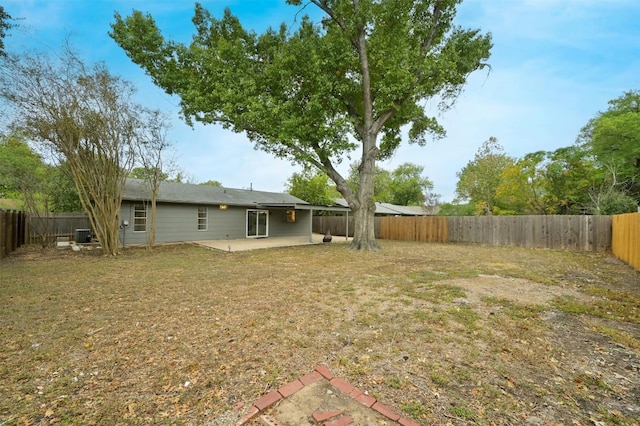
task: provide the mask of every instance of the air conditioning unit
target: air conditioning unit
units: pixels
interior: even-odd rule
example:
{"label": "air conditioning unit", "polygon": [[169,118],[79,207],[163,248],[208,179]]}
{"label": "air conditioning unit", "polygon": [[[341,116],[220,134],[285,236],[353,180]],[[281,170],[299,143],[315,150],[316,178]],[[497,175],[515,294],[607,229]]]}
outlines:
{"label": "air conditioning unit", "polygon": [[78,243],[87,243],[91,242],[91,230],[89,229],[75,229],[75,242]]}

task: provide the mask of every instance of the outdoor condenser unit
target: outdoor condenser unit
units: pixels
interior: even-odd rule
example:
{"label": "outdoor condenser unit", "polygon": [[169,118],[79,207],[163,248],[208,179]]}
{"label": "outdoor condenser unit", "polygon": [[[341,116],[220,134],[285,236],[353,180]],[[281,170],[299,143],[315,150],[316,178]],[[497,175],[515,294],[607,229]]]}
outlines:
{"label": "outdoor condenser unit", "polygon": [[89,229],[75,229],[75,242],[78,243],[87,243],[91,242],[91,230]]}

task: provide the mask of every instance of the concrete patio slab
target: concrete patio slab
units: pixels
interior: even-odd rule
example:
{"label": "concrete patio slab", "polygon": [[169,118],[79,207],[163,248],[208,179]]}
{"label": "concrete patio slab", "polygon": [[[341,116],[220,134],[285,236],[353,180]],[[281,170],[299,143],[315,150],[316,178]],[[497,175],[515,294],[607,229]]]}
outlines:
{"label": "concrete patio slab", "polygon": [[[206,247],[229,252],[252,250],[269,248],[284,247],[318,244],[326,244],[322,242],[323,234],[313,234],[311,238],[309,236],[299,237],[278,237],[256,238],[233,239],[227,240],[207,240],[195,241],[193,243]],[[347,243],[353,239],[342,236],[334,236],[330,244],[343,243]]]}

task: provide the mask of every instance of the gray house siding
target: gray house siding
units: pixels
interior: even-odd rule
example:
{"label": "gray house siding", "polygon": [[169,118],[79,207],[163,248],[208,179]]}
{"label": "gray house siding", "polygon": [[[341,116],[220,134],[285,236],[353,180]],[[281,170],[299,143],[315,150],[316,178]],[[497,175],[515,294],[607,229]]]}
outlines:
{"label": "gray house siding", "polygon": [[[247,211],[251,208],[231,206],[223,210],[216,205],[174,203],[166,203],[158,202],[157,206],[156,221],[156,243],[167,242],[236,239],[247,237]],[[304,236],[309,235],[311,227],[311,215],[309,210],[295,210],[295,222],[288,222],[286,209],[266,209],[262,208],[257,210],[269,210],[268,237],[281,237]],[[121,209],[121,219],[129,222],[129,227],[124,230],[124,244],[146,244],[150,224],[150,203],[146,203],[147,221],[146,231],[134,231],[134,205],[141,202],[123,201]],[[207,230],[198,230],[198,207],[207,207]]]}
{"label": "gray house siding", "polygon": [[311,231],[311,214],[310,210],[295,210],[295,222],[289,222],[287,219],[287,210],[283,209],[271,209],[269,216],[269,236],[274,237],[288,237],[309,236]]}

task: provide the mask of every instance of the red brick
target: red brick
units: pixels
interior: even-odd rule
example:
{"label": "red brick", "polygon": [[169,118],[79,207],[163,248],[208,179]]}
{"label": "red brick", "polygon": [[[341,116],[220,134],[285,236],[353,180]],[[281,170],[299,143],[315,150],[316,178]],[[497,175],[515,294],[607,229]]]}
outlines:
{"label": "red brick", "polygon": [[299,378],[300,382],[302,382],[303,385],[307,386],[318,381],[323,379],[323,376],[319,373],[317,371],[313,371],[313,372]]}
{"label": "red brick", "polygon": [[354,421],[351,417],[347,416],[343,416],[339,418],[325,423],[323,424],[326,426],[345,426],[353,423]]}
{"label": "red brick", "polygon": [[354,399],[363,394],[359,389],[354,387],[354,388],[349,394],[350,397]]}
{"label": "red brick", "polygon": [[251,406],[248,412],[241,418],[236,422],[235,426],[241,426],[245,424],[251,420],[257,415],[259,414],[260,410],[255,406]]}
{"label": "red brick", "polygon": [[258,408],[261,411],[277,402],[282,399],[282,395],[277,391],[273,391],[268,394],[264,395],[254,402],[254,406]]}
{"label": "red brick", "polygon": [[322,375],[325,379],[330,380],[334,377],[332,372],[327,367],[323,365],[320,365],[316,367],[315,371],[316,371]]}
{"label": "red brick", "polygon": [[376,398],[372,396],[364,394],[362,394],[355,398],[355,400],[368,407],[370,407],[377,402]]}
{"label": "red brick", "polygon": [[348,395],[354,388],[355,387],[343,379],[338,377],[334,377],[330,382],[330,384],[344,393]]}
{"label": "red brick", "polygon": [[417,422],[411,419],[405,418],[406,417],[401,417],[398,421],[400,425],[405,426],[421,426],[420,423]]}
{"label": "red brick", "polygon": [[371,408],[388,418],[394,421],[395,421],[399,420],[400,416],[400,415],[396,413],[389,407],[384,404],[383,404],[378,401]]}
{"label": "red brick", "polygon": [[303,383],[298,380],[294,380],[296,381],[291,382],[288,384],[281,387],[278,391],[284,398],[286,398],[304,387]]}
{"label": "red brick", "polygon": [[333,410],[331,411],[317,411],[312,414],[312,416],[316,422],[321,423],[329,419],[337,416],[343,413],[342,412],[341,410]]}

